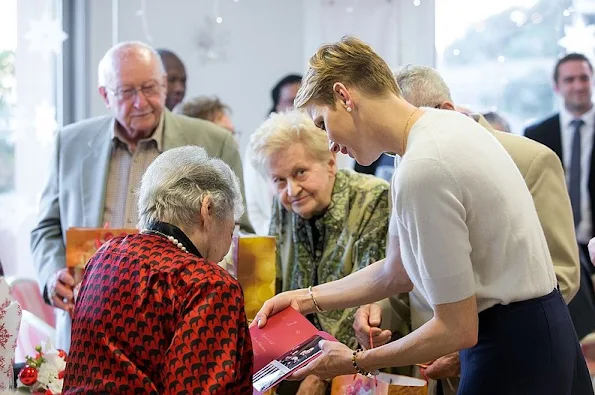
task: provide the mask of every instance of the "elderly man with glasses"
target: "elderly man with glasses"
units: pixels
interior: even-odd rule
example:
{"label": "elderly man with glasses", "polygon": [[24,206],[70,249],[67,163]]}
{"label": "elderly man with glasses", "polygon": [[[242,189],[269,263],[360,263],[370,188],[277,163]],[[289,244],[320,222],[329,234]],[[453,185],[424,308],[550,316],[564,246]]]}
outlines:
{"label": "elderly man with glasses", "polygon": [[[167,76],[159,56],[153,48],[138,42],[124,42],[111,47],[99,63],[98,72],[99,92],[111,115],[94,118],[70,125],[57,133],[49,179],[43,191],[39,207],[38,223],[31,233],[31,248],[41,290],[46,302],[60,309],[57,321],[57,347],[68,350],[70,343],[70,322],[74,304],[74,280],[65,267],[65,233],[69,227],[101,227],[105,224],[113,228],[128,228],[136,226],[138,218],[135,194],[145,170],[161,152],[180,146],[195,145],[203,147],[210,156],[219,158],[227,163],[240,179],[243,194],[242,169],[237,145],[230,133],[212,123],[171,114],[165,107]],[[245,214],[239,222],[245,231],[253,230]]]}

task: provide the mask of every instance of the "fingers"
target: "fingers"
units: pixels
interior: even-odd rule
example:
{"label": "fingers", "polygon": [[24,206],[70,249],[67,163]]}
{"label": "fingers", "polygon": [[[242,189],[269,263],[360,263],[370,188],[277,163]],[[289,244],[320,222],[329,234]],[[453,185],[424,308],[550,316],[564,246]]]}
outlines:
{"label": "fingers", "polygon": [[295,381],[300,381],[304,379],[311,374],[311,372],[315,369],[313,369],[317,360],[315,358],[315,360],[300,368],[287,378],[286,379],[286,380]]}
{"label": "fingers", "polygon": [[67,286],[62,283],[58,283],[55,288],[54,293],[55,296],[59,296],[62,299],[66,299],[66,302],[72,302],[74,296],[73,292],[73,288]]}
{"label": "fingers", "polygon": [[379,305],[375,304],[361,306],[358,310],[357,309],[354,319],[353,327],[355,332],[356,338],[361,346],[367,349],[371,348],[370,342],[370,335],[371,335],[374,346],[379,346],[388,343],[392,336],[392,332],[388,330],[382,330],[378,327],[381,321],[381,309]]}
{"label": "fingers", "polygon": [[430,364],[425,369],[425,375],[429,378],[437,380],[446,378],[451,377],[455,377],[458,373],[458,355],[455,353],[439,358]]}
{"label": "fingers", "polygon": [[69,273],[67,269],[62,269],[64,270],[61,270],[58,277],[59,281],[71,287],[75,287],[75,281],[71,274]]}
{"label": "fingers", "polygon": [[74,296],[73,292],[71,288],[59,282],[58,282],[54,290],[54,293],[52,299],[54,306],[69,312],[72,312],[74,305]]}
{"label": "fingers", "polygon": [[273,303],[274,298],[265,302],[261,309],[259,311],[250,325],[250,329],[251,328],[258,325],[258,328],[263,328],[266,324],[268,317],[272,314],[273,310],[274,302]]}
{"label": "fingers", "polygon": [[427,378],[436,380],[440,378],[441,376],[441,369],[440,364],[431,364],[424,368],[424,373]]}
{"label": "fingers", "polygon": [[381,323],[382,317],[382,311],[381,306],[375,303],[370,305],[369,306],[369,316],[368,320],[371,327],[379,327]]}
{"label": "fingers", "polygon": [[73,293],[74,279],[70,274],[67,269],[62,269],[56,272],[48,284],[48,290],[51,302],[54,307],[67,311],[71,313],[74,306],[74,295]]}
{"label": "fingers", "polygon": [[359,307],[354,316],[354,321],[353,326],[354,330],[359,331],[364,331],[369,325],[369,318],[370,304],[364,305]]}
{"label": "fingers", "polygon": [[374,347],[378,347],[390,342],[390,341],[392,337],[392,332],[389,330],[383,330],[382,332],[377,335],[372,337],[373,339]]}

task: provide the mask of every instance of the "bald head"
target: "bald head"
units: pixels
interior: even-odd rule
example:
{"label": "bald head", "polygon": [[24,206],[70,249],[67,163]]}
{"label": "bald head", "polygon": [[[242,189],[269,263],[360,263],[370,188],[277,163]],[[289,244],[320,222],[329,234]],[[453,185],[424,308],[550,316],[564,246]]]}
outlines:
{"label": "bald head", "polygon": [[157,52],[150,46],[141,42],[122,42],[110,48],[98,64],[98,87],[111,87],[115,81],[125,68],[141,68],[154,73],[156,77],[162,77],[165,71]]}
{"label": "bald head", "polygon": [[420,66],[408,65],[395,73],[395,78],[401,90],[404,99],[415,106],[437,107],[446,102],[452,103],[452,101],[449,88],[438,72],[433,68],[426,66]]}
{"label": "bald head", "polygon": [[171,51],[166,49],[158,49],[157,51],[167,74],[167,91],[166,106],[171,110],[184,99],[186,88],[186,83],[187,79],[185,66],[179,57]]}
{"label": "bald head", "polygon": [[117,122],[116,126],[127,141],[133,145],[141,139],[152,135],[160,121],[165,103],[165,90],[166,78],[162,63],[156,51],[148,45],[138,42],[124,42],[111,47],[101,60],[98,67],[98,78],[99,92],[106,106],[112,113]]}

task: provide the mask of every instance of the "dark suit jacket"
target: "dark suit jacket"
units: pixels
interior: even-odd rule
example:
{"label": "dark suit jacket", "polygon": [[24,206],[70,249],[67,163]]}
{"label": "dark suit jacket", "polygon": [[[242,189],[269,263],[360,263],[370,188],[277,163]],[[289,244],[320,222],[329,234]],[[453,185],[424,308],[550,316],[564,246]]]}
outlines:
{"label": "dark suit jacket", "polygon": [[[528,127],[525,131],[525,136],[541,143],[547,146],[557,154],[564,165],[561,132],[559,114],[556,114],[551,117],[541,122]],[[595,162],[594,160],[595,156],[592,150],[590,169],[589,173],[588,186],[592,211],[592,224],[595,224]],[[592,148],[595,150],[595,143]],[[594,236],[592,233],[590,237]]]}
{"label": "dark suit jacket", "polygon": [[[583,248],[579,248],[581,267],[581,274],[580,287],[578,292],[574,299],[568,305],[575,328],[580,339],[595,330],[595,295],[591,278],[593,271],[593,267],[587,255],[585,256]],[[525,129],[525,136],[546,145],[556,153],[564,164],[559,113],[554,115]],[[595,224],[595,156],[592,151],[588,182],[588,186],[592,211],[592,224]],[[593,147],[595,151],[595,143]]]}

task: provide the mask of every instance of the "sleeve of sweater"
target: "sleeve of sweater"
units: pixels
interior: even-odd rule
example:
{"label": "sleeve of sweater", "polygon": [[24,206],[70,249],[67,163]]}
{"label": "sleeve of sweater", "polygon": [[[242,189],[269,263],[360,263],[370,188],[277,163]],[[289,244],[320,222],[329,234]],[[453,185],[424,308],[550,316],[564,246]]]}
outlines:
{"label": "sleeve of sweater", "polygon": [[405,242],[411,249],[411,256],[415,257],[415,262],[406,263],[406,267],[418,266],[419,279],[432,305],[451,303],[465,299],[475,294],[475,281],[474,270],[470,257],[471,247],[466,219],[466,209],[463,203],[463,194],[452,172],[441,161],[434,159],[415,159],[402,164],[393,181],[395,201],[394,212],[394,221],[398,221],[399,236],[402,249]]}

